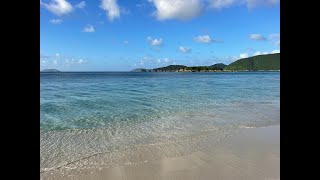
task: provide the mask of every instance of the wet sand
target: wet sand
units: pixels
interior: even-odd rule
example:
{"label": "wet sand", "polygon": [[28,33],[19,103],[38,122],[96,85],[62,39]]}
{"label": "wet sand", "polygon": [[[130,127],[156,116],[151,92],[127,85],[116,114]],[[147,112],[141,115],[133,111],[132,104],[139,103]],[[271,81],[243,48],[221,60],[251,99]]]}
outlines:
{"label": "wet sand", "polygon": [[56,172],[41,175],[41,179],[51,179],[55,180],[60,179],[103,180],[101,179],[116,180],[140,180],[144,179],[153,180],[171,179],[196,180],[205,180],[209,179],[220,180],[238,179],[245,180],[271,180],[280,179],[280,126],[271,126],[273,127],[251,128],[243,128],[232,133],[212,149],[205,149],[185,156],[162,159],[138,164],[132,164],[109,168],[83,171],[80,173],[71,171],[67,174]]}

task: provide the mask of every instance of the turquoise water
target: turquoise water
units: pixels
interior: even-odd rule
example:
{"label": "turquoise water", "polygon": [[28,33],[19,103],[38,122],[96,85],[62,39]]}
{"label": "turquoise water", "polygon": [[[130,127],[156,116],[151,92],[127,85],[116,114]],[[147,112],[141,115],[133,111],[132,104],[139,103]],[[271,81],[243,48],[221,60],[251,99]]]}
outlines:
{"label": "turquoise water", "polygon": [[280,96],[280,72],[205,73],[145,73],[123,72],[110,72],[106,73],[40,73],[40,168],[41,172],[63,169],[111,167],[120,164],[128,164],[162,158],[187,154],[209,146],[213,146],[216,141],[224,137],[230,130],[245,127],[256,127],[279,124]]}

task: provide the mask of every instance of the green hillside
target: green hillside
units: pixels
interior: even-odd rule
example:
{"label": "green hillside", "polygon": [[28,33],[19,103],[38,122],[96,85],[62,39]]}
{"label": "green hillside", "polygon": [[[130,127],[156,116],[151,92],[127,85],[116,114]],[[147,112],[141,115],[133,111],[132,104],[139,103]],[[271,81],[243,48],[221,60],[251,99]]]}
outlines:
{"label": "green hillside", "polygon": [[169,66],[152,69],[151,72],[174,72],[179,71],[196,72],[200,72],[217,71],[222,71],[226,65],[222,63],[218,63],[210,66],[192,66],[188,67],[183,65],[169,65]]}
{"label": "green hillside", "polygon": [[158,68],[152,69],[155,71],[178,71],[179,69],[183,69],[187,67],[183,65],[169,65],[169,66]]}
{"label": "green hillside", "polygon": [[225,72],[234,71],[274,71],[280,70],[280,53],[278,53],[274,54],[260,55],[247,58],[240,59],[228,65],[222,64],[224,63],[219,63],[209,66],[190,66],[190,67],[182,65],[169,65],[169,66],[152,69],[137,68],[137,69],[132,70],[132,72],[220,72],[227,71]]}
{"label": "green hillside", "polygon": [[219,63],[209,66],[210,69],[218,70],[222,70],[228,65],[226,65],[222,63]]}
{"label": "green hillside", "polygon": [[247,58],[240,59],[230,64],[226,67],[225,66],[224,70],[233,70],[238,71],[245,70],[250,70],[254,71],[261,70],[280,70],[280,53],[277,53],[275,54],[260,55],[256,56]]}

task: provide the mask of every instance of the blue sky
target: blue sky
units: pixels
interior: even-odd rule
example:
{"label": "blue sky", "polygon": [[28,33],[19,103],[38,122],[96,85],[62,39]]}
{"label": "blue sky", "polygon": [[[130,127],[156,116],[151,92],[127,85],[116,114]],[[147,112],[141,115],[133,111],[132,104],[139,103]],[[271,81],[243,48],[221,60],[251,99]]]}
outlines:
{"label": "blue sky", "polygon": [[41,0],[40,5],[40,70],[51,68],[67,71],[125,71],[137,68],[152,68],[174,64],[178,64],[190,66],[195,65],[211,65],[217,63],[223,63],[228,64],[240,58],[256,55],[280,52],[280,0],[96,0],[92,1],[70,0]]}

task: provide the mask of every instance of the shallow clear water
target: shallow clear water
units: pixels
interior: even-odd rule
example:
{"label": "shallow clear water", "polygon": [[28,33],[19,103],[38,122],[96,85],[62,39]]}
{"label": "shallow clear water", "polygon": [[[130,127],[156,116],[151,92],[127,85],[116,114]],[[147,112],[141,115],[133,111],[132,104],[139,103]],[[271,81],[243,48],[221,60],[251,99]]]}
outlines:
{"label": "shallow clear water", "polygon": [[153,73],[111,72],[109,73],[40,73],[40,172],[44,172],[58,169],[95,168],[142,162],[154,159],[184,155],[211,146],[227,135],[229,130],[244,127],[255,127],[279,124],[280,96],[280,72],[202,73]]}

